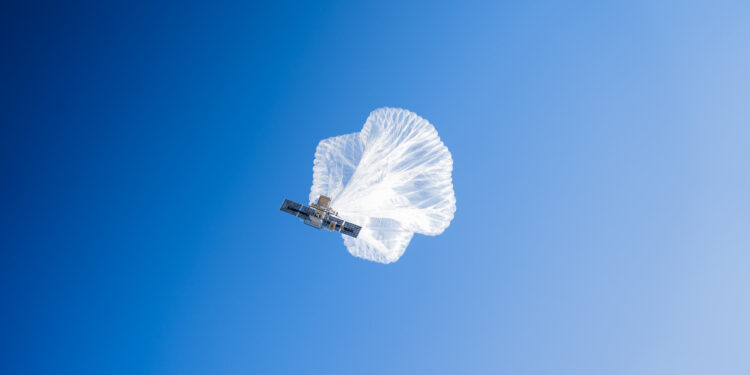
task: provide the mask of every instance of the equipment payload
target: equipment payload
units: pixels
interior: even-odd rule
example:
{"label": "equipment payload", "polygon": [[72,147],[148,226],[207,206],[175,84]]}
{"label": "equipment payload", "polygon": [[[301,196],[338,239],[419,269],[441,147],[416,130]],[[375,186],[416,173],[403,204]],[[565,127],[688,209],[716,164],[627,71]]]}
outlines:
{"label": "equipment payload", "polygon": [[326,196],[322,195],[318,198],[318,202],[307,206],[285,199],[280,210],[296,216],[303,220],[304,223],[318,229],[326,229],[330,231],[335,231],[356,238],[361,230],[360,226],[344,220],[338,217],[338,213],[329,206],[331,199]]}

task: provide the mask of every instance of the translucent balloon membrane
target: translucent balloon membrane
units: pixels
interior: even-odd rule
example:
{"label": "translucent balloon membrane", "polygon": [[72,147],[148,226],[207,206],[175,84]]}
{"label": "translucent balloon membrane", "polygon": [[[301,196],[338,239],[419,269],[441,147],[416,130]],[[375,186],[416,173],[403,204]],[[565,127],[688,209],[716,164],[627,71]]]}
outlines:
{"label": "translucent balloon membrane", "polygon": [[408,110],[391,108],[381,108],[372,112],[360,132],[324,139],[318,145],[315,155],[310,202],[316,202],[320,194],[333,198],[330,205],[345,220],[363,226],[357,239],[342,235],[348,250],[352,255],[377,262],[388,263],[398,260],[404,252],[414,233],[434,236],[442,233],[449,225],[455,213],[456,203],[451,176],[453,164],[450,152],[440,139],[436,130],[428,121]]}

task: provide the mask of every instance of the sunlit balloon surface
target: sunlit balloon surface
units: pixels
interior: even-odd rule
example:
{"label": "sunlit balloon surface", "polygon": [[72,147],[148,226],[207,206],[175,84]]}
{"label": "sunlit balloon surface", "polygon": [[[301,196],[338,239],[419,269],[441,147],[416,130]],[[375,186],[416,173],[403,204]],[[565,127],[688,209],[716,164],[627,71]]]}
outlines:
{"label": "sunlit balloon surface", "polygon": [[332,198],[331,206],[346,220],[363,226],[358,238],[343,236],[345,245],[352,255],[377,262],[386,263],[394,262],[402,256],[414,233],[434,236],[442,233],[449,225],[454,216],[456,204],[451,175],[453,166],[452,156],[439,137],[433,125],[415,113],[403,109],[389,108],[380,108],[370,114],[360,132],[324,139],[318,145],[315,155],[310,202],[316,202],[321,194]]}

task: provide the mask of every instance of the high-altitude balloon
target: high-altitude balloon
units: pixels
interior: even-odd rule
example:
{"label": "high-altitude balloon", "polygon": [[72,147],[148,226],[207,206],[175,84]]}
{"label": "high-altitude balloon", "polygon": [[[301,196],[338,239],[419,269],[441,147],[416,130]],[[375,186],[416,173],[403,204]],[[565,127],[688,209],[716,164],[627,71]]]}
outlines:
{"label": "high-altitude balloon", "polygon": [[440,139],[436,130],[428,121],[408,110],[392,108],[380,108],[370,114],[360,132],[324,139],[318,144],[315,156],[310,201],[315,203],[321,195],[331,198],[330,206],[337,211],[341,217],[362,227],[358,237],[343,236],[346,247],[352,255],[377,262],[388,263],[398,260],[404,252],[414,233],[434,236],[442,233],[449,225],[455,213],[456,203],[451,176],[453,164],[450,152]]}

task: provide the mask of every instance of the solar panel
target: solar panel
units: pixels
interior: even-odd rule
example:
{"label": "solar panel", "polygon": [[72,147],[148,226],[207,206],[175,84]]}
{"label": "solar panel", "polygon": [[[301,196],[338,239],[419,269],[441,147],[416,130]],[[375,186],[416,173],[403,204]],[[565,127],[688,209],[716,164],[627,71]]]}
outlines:
{"label": "solar panel", "polygon": [[309,217],[310,213],[308,212],[309,208],[301,205],[301,204],[285,199],[285,200],[280,208],[280,210],[288,213],[295,216],[305,219]]}
{"label": "solar panel", "polygon": [[346,234],[355,238],[357,237],[361,229],[361,227],[355,224],[349,222],[345,222],[342,231],[342,233]]}

